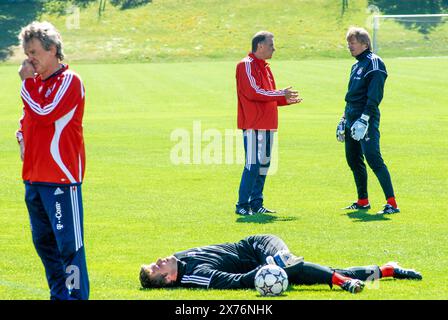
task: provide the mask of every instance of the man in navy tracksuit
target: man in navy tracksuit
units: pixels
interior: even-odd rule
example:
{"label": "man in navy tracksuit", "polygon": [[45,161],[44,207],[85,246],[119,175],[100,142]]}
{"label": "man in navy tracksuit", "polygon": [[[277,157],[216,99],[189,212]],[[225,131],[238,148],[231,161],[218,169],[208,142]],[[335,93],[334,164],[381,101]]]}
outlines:
{"label": "man in navy tracksuit", "polygon": [[303,257],[298,257],[291,253],[283,240],[274,235],[252,235],[234,243],[227,243],[198,247],[178,252],[148,265],[142,265],[140,272],[140,281],[143,288],[163,287],[179,287],[213,289],[233,289],[254,288],[254,281],[256,273],[264,264],[275,264],[283,268],[287,274],[290,283],[304,285],[321,284],[336,285],[349,292],[354,293],[361,292],[364,287],[364,281],[388,277],[403,279],[422,279],[421,274],[413,269],[404,269],[395,262],[390,262],[382,266],[372,265],[340,269],[332,268],[309,262],[304,261]]}
{"label": "man in navy tracksuit", "polygon": [[383,210],[377,214],[392,214],[400,212],[397,206],[391,179],[388,169],[383,160],[380,150],[380,134],[379,130],[380,120],[379,105],[383,97],[384,86],[387,76],[387,71],[382,59],[371,51],[371,43],[369,35],[365,29],[352,27],[348,30],[347,37],[348,47],[352,55],[357,61],[351,69],[348,91],[345,98],[346,102],[345,112],[338,125],[336,135],[338,141],[345,143],[346,160],[353,173],[359,199],[351,205],[345,208],[351,210],[370,209],[367,188],[367,173],[364,158],[377,177],[383,190],[387,202]]}

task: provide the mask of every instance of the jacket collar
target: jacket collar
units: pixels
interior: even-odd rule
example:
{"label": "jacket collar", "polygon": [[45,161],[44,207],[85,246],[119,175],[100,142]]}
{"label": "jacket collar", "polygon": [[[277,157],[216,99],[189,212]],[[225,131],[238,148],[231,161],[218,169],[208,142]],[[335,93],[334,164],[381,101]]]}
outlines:
{"label": "jacket collar", "polygon": [[178,259],[177,262],[177,278],[175,283],[178,284],[180,284],[182,278],[186,271],[186,263]]}
{"label": "jacket collar", "polygon": [[61,68],[56,71],[48,77],[46,79],[42,79],[42,81],[47,81],[52,78],[60,74],[68,69],[68,65],[64,64],[60,64]]}
{"label": "jacket collar", "polygon": [[373,53],[368,49],[365,50],[365,51],[357,56],[356,57],[357,60],[360,61],[364,59],[368,54]]}
{"label": "jacket collar", "polygon": [[249,57],[250,57],[262,68],[264,68],[269,65],[266,61],[262,59],[258,59],[253,52],[251,52],[249,53]]}

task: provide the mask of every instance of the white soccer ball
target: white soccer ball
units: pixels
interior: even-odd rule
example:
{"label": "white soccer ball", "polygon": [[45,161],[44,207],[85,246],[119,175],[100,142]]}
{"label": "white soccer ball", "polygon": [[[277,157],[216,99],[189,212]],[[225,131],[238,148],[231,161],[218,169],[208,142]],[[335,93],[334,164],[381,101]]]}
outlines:
{"label": "white soccer ball", "polygon": [[278,266],[274,265],[266,265],[259,269],[255,276],[255,287],[258,292],[263,296],[276,296],[281,294],[287,289],[288,285],[288,277],[286,273],[283,269]]}

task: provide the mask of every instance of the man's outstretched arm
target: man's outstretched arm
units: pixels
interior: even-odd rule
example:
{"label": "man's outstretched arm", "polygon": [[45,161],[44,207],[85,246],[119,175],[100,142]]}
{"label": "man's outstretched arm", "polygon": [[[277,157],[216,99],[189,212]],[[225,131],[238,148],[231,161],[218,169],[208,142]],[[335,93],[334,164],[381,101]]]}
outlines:
{"label": "man's outstretched arm", "polygon": [[217,270],[210,267],[204,267],[197,269],[191,274],[185,274],[180,281],[181,285],[185,287],[215,289],[231,289],[254,288],[254,279],[259,267],[247,273],[230,273]]}

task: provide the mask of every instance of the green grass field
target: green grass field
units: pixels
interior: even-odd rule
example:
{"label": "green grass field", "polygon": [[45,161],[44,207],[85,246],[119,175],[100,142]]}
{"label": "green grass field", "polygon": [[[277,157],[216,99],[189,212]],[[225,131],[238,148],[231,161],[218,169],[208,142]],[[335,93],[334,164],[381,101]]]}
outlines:
{"label": "green grass field", "polygon": [[[355,25],[365,27],[372,33],[372,15],[366,9],[368,5],[368,0],[350,0],[348,10],[341,16],[341,1],[319,0],[286,0],[274,2],[267,0],[193,0],[155,0],[148,5],[127,10],[120,10],[108,4],[100,19],[96,3],[81,10],[78,15],[72,14],[57,16],[38,9],[39,5],[23,2],[19,4],[6,4],[0,1],[0,29],[5,30],[0,39],[0,61],[16,64],[23,59],[22,51],[17,45],[17,35],[21,27],[36,19],[51,21],[62,33],[68,61],[79,63],[168,62],[191,62],[225,60],[230,61],[237,60],[250,50],[250,38],[258,30],[267,29],[276,34],[277,60],[346,58],[345,34],[349,26]],[[442,24],[425,37],[414,30],[410,30],[395,22],[381,21],[378,36],[380,52],[383,57],[412,56],[448,56],[448,23]]]}
{"label": "green grass field", "polygon": [[[326,0],[309,1],[305,0],[287,0],[274,3],[268,0],[232,0],[228,1],[210,0],[156,0],[145,6],[122,11],[109,4],[99,20],[96,4],[80,11],[76,19],[74,14],[59,16],[51,15],[38,11],[30,4],[0,5],[0,27],[8,30],[8,34],[0,38],[0,46],[18,41],[16,35],[20,30],[19,20],[25,25],[35,19],[51,21],[62,32],[68,60],[78,62],[161,62],[232,60],[238,59],[250,50],[250,41],[253,34],[260,30],[268,29],[277,35],[278,59],[293,59],[308,57],[345,57],[344,34],[351,24],[364,25],[367,15],[365,11],[367,0],[352,1],[349,10],[341,17],[340,3]],[[9,56],[6,61],[16,63],[24,58],[20,48],[12,47],[13,56]]]}
{"label": "green grass field", "polygon": [[[346,212],[339,209],[356,198],[353,178],[345,162],[343,146],[335,140],[335,128],[343,109],[343,102],[351,59],[288,61],[273,58],[272,67],[279,86],[295,85],[305,100],[302,104],[281,109],[278,137],[278,171],[267,179],[265,191],[266,204],[278,210],[279,214],[242,217],[233,214],[242,164],[175,165],[170,162],[170,153],[176,142],[169,139],[172,131],[183,128],[192,133],[194,121],[201,121],[202,130],[215,129],[222,133],[236,127],[236,103],[234,75],[236,61],[146,64],[79,64],[71,66],[83,77],[87,92],[84,126],[87,151],[87,171],[83,187],[85,218],[85,241],[91,284],[91,299],[261,299],[254,290],[223,291],[213,290],[141,290],[138,279],[139,265],[177,251],[195,246],[238,240],[250,234],[271,233],[281,236],[293,251],[310,261],[335,267],[384,263],[393,259],[421,271],[424,277],[422,282],[383,280],[356,296],[325,286],[293,286],[284,296],[274,299],[447,299],[448,215],[444,205],[448,200],[448,115],[446,90],[448,58],[408,59],[386,59],[389,75],[382,105],[382,152],[392,176],[401,212],[394,216],[383,217],[374,215],[384,204],[382,192],[373,172],[369,171],[370,198],[374,208],[368,213]],[[0,299],[48,299],[48,291],[43,268],[32,244],[20,173],[21,165],[14,135],[21,112],[17,66],[0,66],[0,182]]]}

